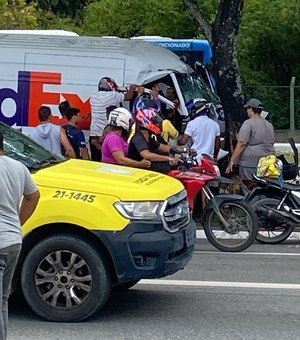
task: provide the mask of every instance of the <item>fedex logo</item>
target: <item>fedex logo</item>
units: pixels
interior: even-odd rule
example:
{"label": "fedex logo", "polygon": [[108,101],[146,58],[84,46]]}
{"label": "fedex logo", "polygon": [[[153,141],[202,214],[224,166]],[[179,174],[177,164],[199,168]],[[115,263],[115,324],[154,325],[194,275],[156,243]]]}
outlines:
{"label": "fedex logo", "polygon": [[[0,88],[0,121],[1,121],[11,126],[16,124],[18,126],[35,126],[39,124],[38,113],[39,107],[43,105],[54,105],[58,106],[61,101],[66,100],[73,106],[79,108],[83,117],[90,113],[90,99],[82,101],[79,95],[74,93],[48,92],[44,90],[44,85],[62,85],[62,77],[61,73],[47,72],[38,72],[18,71],[17,89],[16,90],[9,88]],[[5,111],[3,103],[10,98],[15,104],[15,112],[3,112]]]}

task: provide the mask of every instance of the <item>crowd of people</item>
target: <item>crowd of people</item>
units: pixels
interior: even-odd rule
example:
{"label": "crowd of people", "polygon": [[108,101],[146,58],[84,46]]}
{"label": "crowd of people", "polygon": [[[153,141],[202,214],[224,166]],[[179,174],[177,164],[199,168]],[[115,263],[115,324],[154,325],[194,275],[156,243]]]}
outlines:
{"label": "crowd of people", "polygon": [[[187,108],[190,114],[190,120],[187,124],[184,132],[180,135],[181,116],[178,112],[179,102],[174,87],[169,87],[163,95],[158,85],[154,85],[151,92],[146,90],[143,86],[131,85],[126,92],[118,91],[118,86],[112,78],[102,77],[99,82],[97,91],[91,96],[91,120],[89,142],[89,149],[84,134],[80,128],[80,110],[71,106],[66,100],[59,105],[61,118],[52,123],[50,107],[41,106],[38,112],[40,123],[30,134],[31,138],[51,151],[72,158],[76,158],[149,169],[163,173],[167,173],[170,169],[170,163],[177,164],[181,161],[177,155],[191,148],[200,160],[202,154],[206,154],[217,160],[221,145],[219,124],[209,117],[210,105],[202,98],[196,98],[187,103]],[[260,157],[274,154],[274,126],[260,115],[263,109],[263,104],[257,99],[251,98],[245,106],[249,118],[243,123],[237,136],[237,144],[226,169],[226,173],[232,172],[234,165],[239,165],[239,175],[242,180],[249,178],[254,174]],[[159,99],[159,93],[171,101],[173,106],[169,107]],[[130,111],[123,107],[124,101],[130,101]],[[243,192],[247,189],[242,186]]]}
{"label": "crowd of people", "polygon": [[[89,149],[85,139],[84,134],[80,128],[80,110],[71,106],[67,100],[59,104],[59,110],[62,118],[53,120],[50,107],[41,106],[38,112],[40,124],[31,131],[29,137],[50,151],[72,158],[76,158],[149,169],[167,174],[170,169],[170,164],[178,164],[180,160],[177,155],[188,150],[191,146],[199,156],[204,153],[216,158],[219,148],[220,130],[215,122],[207,116],[207,102],[198,100],[192,102],[190,108],[193,119],[188,125],[183,137],[179,139],[179,126],[182,118],[178,112],[179,104],[174,87],[168,87],[164,96],[173,103],[173,107],[169,107],[164,103],[160,101],[159,96],[162,92],[157,84],[153,86],[151,94],[142,86],[131,85],[126,92],[120,92],[115,81],[108,77],[100,78],[97,91],[91,97],[91,120],[89,142]],[[131,111],[123,107],[124,101],[131,101]]]}
{"label": "crowd of people", "polygon": [[[176,127],[176,112],[178,105],[175,89],[170,87],[164,95],[175,104],[173,108],[166,107],[159,99],[159,88],[155,85],[150,96],[142,86],[131,86],[126,93],[118,92],[117,84],[111,78],[105,77],[100,80],[98,90],[91,98],[90,154],[84,134],[80,128],[80,110],[71,106],[66,100],[58,106],[62,117],[53,123],[51,109],[47,106],[40,106],[38,113],[40,124],[31,130],[30,137],[50,151],[73,158],[98,161],[114,164],[149,169],[166,174],[170,169],[170,162],[177,164],[181,160],[173,155],[187,151],[187,144],[200,156],[205,153],[216,159],[220,148],[220,129],[217,123],[208,117],[209,103],[200,98],[193,100],[187,104],[191,117],[181,138]],[[2,231],[0,239],[0,305],[2,309],[0,316],[0,338],[5,340],[7,327],[7,304],[13,272],[20,252],[22,239],[20,226],[25,223],[34,211],[40,196],[38,189],[26,167],[22,164],[4,155],[3,146],[3,136],[0,132],[0,167],[1,171],[0,184],[2,195],[1,208],[7,213],[0,215],[0,226]],[[246,104],[248,118],[242,125],[237,137],[237,144],[232,154],[225,173],[232,173],[234,165],[239,165],[240,180],[250,179],[255,172],[260,158],[274,154],[274,126],[261,116],[263,105],[258,99],[252,98]],[[122,106],[123,101],[134,99],[131,112]],[[176,144],[169,144],[170,139],[177,140]],[[247,188],[242,187],[245,194]]]}

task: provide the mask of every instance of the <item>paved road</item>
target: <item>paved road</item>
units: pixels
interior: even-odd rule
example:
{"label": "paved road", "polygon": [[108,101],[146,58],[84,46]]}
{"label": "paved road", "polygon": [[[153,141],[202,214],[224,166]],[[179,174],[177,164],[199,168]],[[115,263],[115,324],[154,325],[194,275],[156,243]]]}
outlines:
{"label": "paved road", "polygon": [[50,339],[68,340],[121,339],[190,339],[231,339],[300,339],[299,331],[300,323],[300,242],[290,242],[282,245],[270,246],[255,244],[244,253],[221,253],[210,246],[206,240],[198,240],[197,249],[191,262],[186,269],[164,280],[158,286],[157,281],[145,281],[125,293],[117,293],[113,294],[104,309],[87,322],[77,323],[56,323],[46,322],[37,317],[28,307],[24,301],[12,300],[10,304],[10,320],[8,340],[28,339],[33,340]]}

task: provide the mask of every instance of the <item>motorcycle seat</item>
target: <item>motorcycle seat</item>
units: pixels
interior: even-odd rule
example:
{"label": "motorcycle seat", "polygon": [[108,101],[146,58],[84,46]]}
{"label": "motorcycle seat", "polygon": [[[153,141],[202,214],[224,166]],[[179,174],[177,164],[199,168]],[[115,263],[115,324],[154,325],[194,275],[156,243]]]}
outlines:
{"label": "motorcycle seat", "polygon": [[[298,183],[283,182],[282,185],[283,188],[288,190],[299,191],[300,191],[300,184]],[[262,179],[266,180],[269,183],[273,184],[277,186],[280,186],[280,183],[278,179],[264,178]]]}

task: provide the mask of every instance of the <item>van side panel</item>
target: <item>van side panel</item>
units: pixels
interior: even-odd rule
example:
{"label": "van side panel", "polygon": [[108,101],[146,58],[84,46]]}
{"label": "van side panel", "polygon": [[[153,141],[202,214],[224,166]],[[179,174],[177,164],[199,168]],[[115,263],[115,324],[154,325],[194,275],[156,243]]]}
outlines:
{"label": "van side panel", "polygon": [[123,73],[125,61],[120,58],[104,58],[85,56],[54,54],[48,55],[37,53],[25,53],[25,71],[31,71],[29,119],[28,126],[34,126],[38,124],[38,115],[37,117],[38,108],[42,105],[49,105],[54,115],[59,115],[57,105],[64,100],[68,100],[72,106],[78,107],[81,111],[81,115],[85,116],[86,114],[90,113],[90,105],[89,98],[97,89],[97,83],[100,78],[104,76],[109,76],[117,80],[117,82],[122,84],[124,80]]}
{"label": "van side panel", "polygon": [[81,115],[85,116],[90,113],[90,97],[97,89],[97,85],[100,78],[106,76],[112,76],[121,86],[124,82],[124,70],[125,60],[121,58],[113,58],[69,55],[65,54],[37,53],[25,53],[17,54],[15,50],[10,49],[7,55],[16,55],[12,59],[8,57],[4,60],[0,61],[1,65],[0,88],[0,120],[5,123],[11,126],[36,126],[38,123],[38,108],[42,105],[50,106],[53,115],[59,117],[58,104],[64,100],[68,100],[72,106],[78,107],[81,111]]}
{"label": "van side panel", "polygon": [[115,79],[119,86],[147,83],[153,76],[157,79],[175,71],[186,73],[192,72],[190,68],[178,59],[176,55],[164,48],[159,47],[147,42],[124,39],[108,39],[92,37],[73,37],[21,34],[0,34],[0,63],[1,67],[0,84],[0,120],[10,125],[25,127],[34,126],[38,123],[37,118],[37,110],[42,105],[50,106],[54,115],[60,116],[57,107],[61,101],[67,100],[74,106],[80,108],[82,116],[88,117],[90,113],[90,106],[89,99],[93,92],[97,90],[97,85],[100,77],[109,76]]}

